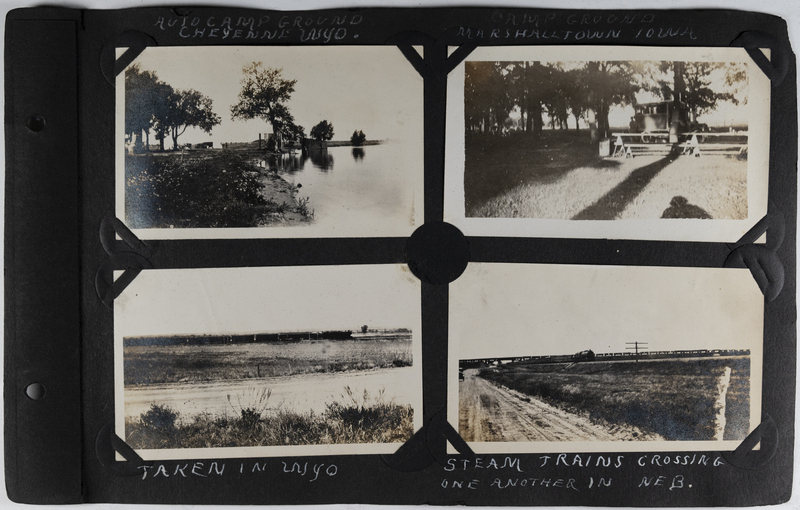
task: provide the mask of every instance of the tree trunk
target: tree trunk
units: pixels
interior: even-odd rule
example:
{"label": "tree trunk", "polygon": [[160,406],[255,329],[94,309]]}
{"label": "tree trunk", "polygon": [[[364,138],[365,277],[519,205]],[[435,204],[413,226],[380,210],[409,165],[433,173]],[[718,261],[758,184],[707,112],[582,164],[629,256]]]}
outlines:
{"label": "tree trunk", "polygon": [[279,152],[282,148],[281,138],[279,132],[279,126],[275,123],[274,122],[270,124],[272,125],[273,137],[275,141],[275,148],[276,152]]}
{"label": "tree trunk", "polygon": [[527,133],[531,133],[531,123],[530,100],[530,92],[528,63],[527,60],[524,64],[523,85],[523,108],[524,120],[523,131]]}
{"label": "tree trunk", "polygon": [[597,121],[595,111],[593,107],[589,107],[587,111],[587,119],[589,126],[590,134],[590,138],[591,142],[595,142],[599,140],[598,131]]}
{"label": "tree trunk", "polygon": [[684,78],[684,63],[680,61],[673,62],[674,80],[674,86],[675,96],[672,101],[680,101],[684,99],[685,95],[686,88],[686,84]]}
{"label": "tree trunk", "polygon": [[608,104],[604,101],[601,100],[599,124],[599,136],[603,138],[607,138],[610,130],[608,116]]}

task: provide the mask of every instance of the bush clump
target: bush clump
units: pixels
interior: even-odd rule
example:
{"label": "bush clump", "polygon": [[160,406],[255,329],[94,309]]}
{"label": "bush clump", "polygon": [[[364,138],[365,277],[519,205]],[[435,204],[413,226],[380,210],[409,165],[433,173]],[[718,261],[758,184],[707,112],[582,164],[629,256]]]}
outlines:
{"label": "bush clump", "polygon": [[[164,410],[164,406],[153,405],[148,413],[143,413],[139,419],[129,417],[126,421],[126,442],[135,449],[300,445],[320,444],[393,443],[408,441],[413,434],[413,410],[410,405],[402,405],[383,401],[383,389],[373,398],[366,390],[362,396],[357,396],[346,386],[342,401],[329,403],[321,415],[310,411],[303,413],[287,409],[269,410],[258,401],[250,401],[235,415],[210,416],[207,412],[178,423],[175,411],[173,416]],[[159,409],[154,415],[152,409]]]}
{"label": "bush clump", "polygon": [[129,156],[126,160],[126,220],[132,228],[201,228],[254,227],[265,223],[270,214],[284,214],[287,206],[266,198],[263,193],[265,185],[259,168],[244,155],[228,150],[223,150],[210,156],[159,155],[139,156]]}

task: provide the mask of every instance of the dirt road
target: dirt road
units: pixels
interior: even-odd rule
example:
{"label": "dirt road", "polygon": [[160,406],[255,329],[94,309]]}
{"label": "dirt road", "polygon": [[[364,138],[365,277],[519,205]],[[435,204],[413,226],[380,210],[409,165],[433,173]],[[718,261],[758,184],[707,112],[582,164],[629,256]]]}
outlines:
{"label": "dirt road", "polygon": [[399,404],[414,404],[418,399],[413,382],[415,378],[414,366],[356,372],[344,372],[329,374],[311,374],[294,376],[198,383],[193,382],[162,384],[135,387],[131,386],[125,387],[125,416],[136,417],[148,410],[153,403],[169,406],[186,417],[206,412],[213,415],[238,414],[240,410],[253,404],[259,390],[267,388],[272,390],[267,406],[268,410],[290,410],[301,412],[312,410],[316,413],[324,412],[327,403],[344,402],[344,387],[349,386],[360,403],[366,389],[372,400],[377,397],[380,389],[384,388],[383,402],[394,401]]}
{"label": "dirt road", "polygon": [[593,423],[587,418],[566,412],[549,405],[533,397],[529,397],[513,390],[499,387],[484,379],[477,376],[478,369],[469,369],[464,371],[464,380],[459,382],[459,432],[466,441],[486,442],[493,441],[516,442],[545,441],[626,441],[648,439],[660,439],[650,436],[644,437],[642,433],[633,427],[625,427],[607,428]]}

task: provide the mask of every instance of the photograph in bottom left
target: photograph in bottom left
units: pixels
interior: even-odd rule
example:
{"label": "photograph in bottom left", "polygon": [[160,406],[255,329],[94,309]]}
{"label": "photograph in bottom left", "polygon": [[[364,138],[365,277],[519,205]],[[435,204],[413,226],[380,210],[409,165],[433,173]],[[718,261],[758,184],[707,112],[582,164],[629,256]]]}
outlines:
{"label": "photograph in bottom left", "polygon": [[336,266],[158,270],[142,271],[115,301],[115,422],[117,434],[145,460],[303,455],[393,453],[421,426],[421,403],[420,284],[405,265]]}

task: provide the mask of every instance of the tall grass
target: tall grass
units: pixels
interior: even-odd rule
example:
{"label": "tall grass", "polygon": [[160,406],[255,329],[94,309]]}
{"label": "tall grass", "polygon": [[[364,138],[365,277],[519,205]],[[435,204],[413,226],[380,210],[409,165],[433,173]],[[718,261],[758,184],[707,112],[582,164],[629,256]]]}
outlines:
{"label": "tall grass", "polygon": [[413,409],[409,406],[384,401],[383,390],[372,396],[365,390],[362,395],[357,395],[346,385],[340,401],[329,403],[324,412],[317,414],[312,411],[300,413],[285,409],[270,410],[267,406],[269,390],[255,390],[248,395],[251,400],[228,398],[234,410],[239,412],[233,416],[202,414],[184,418],[168,407],[155,404],[138,418],[126,418],[126,442],[135,449],[235,447],[244,446],[316,445],[327,444],[385,443],[405,442],[413,435]]}
{"label": "tall grass", "polygon": [[696,361],[671,360],[636,363],[588,363],[569,366],[565,364],[508,367],[498,370],[482,370],[479,375],[498,384],[541,399],[571,412],[582,414],[597,422],[622,425],[633,425],[645,431],[658,434],[669,440],[713,440],[716,432],[716,418],[718,410],[718,381],[728,365],[732,367],[731,386],[737,390],[728,394],[726,439],[743,439],[749,429],[749,392],[743,390],[750,387],[741,380],[749,380],[749,359],[725,360],[708,359]]}

